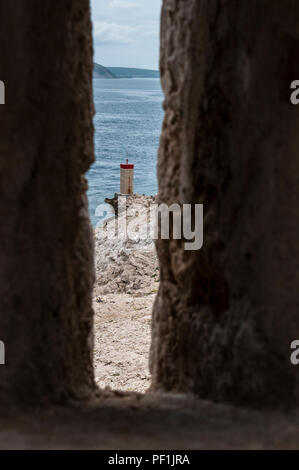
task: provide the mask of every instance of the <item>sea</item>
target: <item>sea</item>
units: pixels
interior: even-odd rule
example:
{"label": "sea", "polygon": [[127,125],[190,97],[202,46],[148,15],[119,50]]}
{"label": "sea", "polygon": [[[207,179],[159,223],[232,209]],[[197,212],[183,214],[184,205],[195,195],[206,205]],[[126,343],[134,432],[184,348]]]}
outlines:
{"label": "sea", "polygon": [[94,101],[96,114],[94,118],[95,140],[95,161],[87,175],[89,186],[88,195],[91,220],[94,227],[100,224],[100,218],[96,210],[99,205],[103,204],[106,197],[110,198],[120,190],[120,164],[127,160],[135,165],[134,192],[139,194],[154,195],[158,192],[156,171],[157,155],[163,117],[162,101],[163,97],[159,79],[141,78],[111,80],[105,79],[95,79],[93,83]]}

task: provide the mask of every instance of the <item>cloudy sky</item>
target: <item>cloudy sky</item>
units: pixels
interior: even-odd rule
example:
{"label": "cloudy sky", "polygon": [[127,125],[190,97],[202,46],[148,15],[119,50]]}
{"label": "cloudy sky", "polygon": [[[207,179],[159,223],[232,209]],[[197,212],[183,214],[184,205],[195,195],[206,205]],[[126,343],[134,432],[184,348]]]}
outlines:
{"label": "cloudy sky", "polygon": [[116,66],[158,69],[159,47],[159,25],[162,0],[91,0],[93,21],[95,62],[105,66]]}

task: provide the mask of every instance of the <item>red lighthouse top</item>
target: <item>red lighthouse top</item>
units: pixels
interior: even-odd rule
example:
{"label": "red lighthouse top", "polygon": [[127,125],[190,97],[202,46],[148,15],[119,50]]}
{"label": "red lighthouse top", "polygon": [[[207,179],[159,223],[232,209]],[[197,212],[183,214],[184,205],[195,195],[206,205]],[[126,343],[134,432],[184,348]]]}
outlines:
{"label": "red lighthouse top", "polygon": [[128,163],[128,159],[126,159],[126,164],[121,164],[120,167],[122,169],[134,169],[134,164],[130,164]]}

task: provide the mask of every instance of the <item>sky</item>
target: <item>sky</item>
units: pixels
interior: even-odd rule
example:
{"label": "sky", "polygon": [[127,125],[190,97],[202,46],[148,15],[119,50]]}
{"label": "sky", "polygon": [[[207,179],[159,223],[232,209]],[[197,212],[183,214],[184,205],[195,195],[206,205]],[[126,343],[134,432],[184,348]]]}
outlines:
{"label": "sky", "polygon": [[162,0],[91,0],[94,42],[94,61],[105,66],[133,67],[140,68],[154,69],[158,70],[159,66],[159,45],[160,23],[160,15]]}

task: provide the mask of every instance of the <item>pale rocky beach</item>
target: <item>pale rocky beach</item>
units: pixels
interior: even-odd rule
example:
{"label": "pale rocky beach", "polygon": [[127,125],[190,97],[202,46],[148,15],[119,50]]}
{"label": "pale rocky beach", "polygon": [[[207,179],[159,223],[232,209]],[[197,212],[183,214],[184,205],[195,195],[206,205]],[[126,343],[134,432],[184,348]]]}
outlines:
{"label": "pale rocky beach", "polygon": [[[95,313],[95,336],[94,363],[96,382],[102,388],[108,387],[114,390],[145,392],[150,384],[150,376],[148,364],[151,330],[151,316],[153,304],[159,285],[159,270],[157,257],[153,240],[144,233],[150,228],[149,213],[149,208],[154,199],[147,196],[134,195],[127,198],[127,212],[119,214],[116,218],[120,232],[118,237],[113,237],[115,228],[115,219],[109,219],[102,228],[98,228],[94,230],[96,279],[95,283],[93,305]],[[134,223],[134,228],[130,232],[130,238],[126,239],[122,231],[125,217],[127,224]]]}

